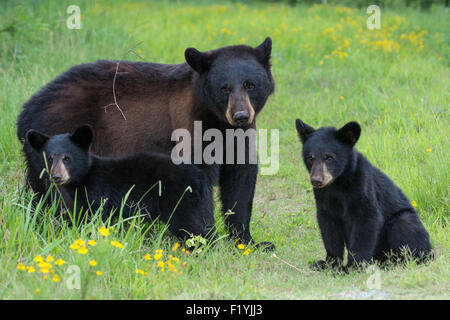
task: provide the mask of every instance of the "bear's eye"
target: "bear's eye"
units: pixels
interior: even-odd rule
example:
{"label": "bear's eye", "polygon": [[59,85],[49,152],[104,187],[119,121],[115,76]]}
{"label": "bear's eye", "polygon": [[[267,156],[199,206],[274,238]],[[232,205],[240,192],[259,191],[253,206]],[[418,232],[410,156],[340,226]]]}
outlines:
{"label": "bear's eye", "polygon": [[50,164],[51,164],[53,160],[52,156],[49,156],[47,159],[47,163]]}
{"label": "bear's eye", "polygon": [[333,156],[329,155],[324,155],[324,160],[326,161],[330,161],[334,159]]}
{"label": "bear's eye", "polygon": [[63,159],[62,159],[65,164],[69,164],[71,160],[70,157],[66,156],[64,156]]}
{"label": "bear's eye", "polygon": [[314,160],[314,155],[310,155],[312,154],[309,155],[306,157],[307,161],[311,161]]}
{"label": "bear's eye", "polygon": [[223,86],[221,89],[222,92],[227,94],[231,93],[232,90],[230,86]]}
{"label": "bear's eye", "polygon": [[247,80],[243,82],[243,85],[244,89],[249,90],[253,90],[255,87],[255,85],[249,81]]}

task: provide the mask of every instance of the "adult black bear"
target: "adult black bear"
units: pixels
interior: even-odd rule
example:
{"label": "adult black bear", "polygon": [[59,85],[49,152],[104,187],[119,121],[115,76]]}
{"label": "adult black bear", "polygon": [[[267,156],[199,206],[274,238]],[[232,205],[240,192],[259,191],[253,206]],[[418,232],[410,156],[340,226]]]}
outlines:
{"label": "adult black bear", "polygon": [[[269,37],[264,42],[255,48],[243,45],[229,46],[207,52],[200,52],[192,47],[185,50],[186,63],[171,65],[151,63],[121,61],[118,67],[117,61],[101,61],[75,66],[59,76],[44,87],[28,101],[24,105],[18,120],[18,139],[24,141],[27,130],[34,129],[49,135],[71,132],[83,124],[89,124],[94,128],[96,135],[91,151],[99,156],[118,156],[157,150],[169,154],[177,142],[170,140],[174,129],[185,128],[193,135],[194,121],[202,121],[203,132],[211,128],[219,129],[223,134],[226,129],[246,128],[256,128],[256,115],[260,112],[274,88],[270,62],[272,43]],[[247,244],[253,242],[250,232],[250,221],[258,166],[252,163],[238,164],[225,164],[199,165],[208,176],[210,184],[219,184],[223,212],[231,210],[235,213],[225,215],[226,223],[232,236]],[[38,178],[40,172],[30,167],[27,171],[27,182],[35,192],[45,193],[46,183]],[[24,151],[28,163],[36,162],[37,153],[25,142]],[[256,147],[246,139],[245,153]],[[264,243],[268,248],[273,248],[272,243]],[[225,147],[222,159],[226,159]],[[198,145],[194,148],[204,148]]]}
{"label": "adult black bear", "polygon": [[407,249],[421,262],[432,256],[432,248],[428,234],[420,220],[418,215],[403,192],[382,172],[371,164],[366,158],[353,147],[359,138],[361,129],[358,123],[350,122],[338,130],[332,127],[326,127],[316,130],[297,119],[296,128],[303,146],[303,160],[310,174],[310,179],[314,189],[318,222],[327,255],[325,261],[321,260],[315,263],[314,267],[321,269],[328,265],[342,266],[345,245],[348,253],[348,267],[373,260],[385,262],[390,255],[396,258],[402,259],[402,250]]}
{"label": "adult black bear", "polygon": [[[81,209],[85,210],[89,208],[95,213],[103,202],[103,219],[107,218],[113,209],[117,211],[122,207],[124,217],[128,217],[136,213],[138,208],[153,220],[160,216],[162,221],[169,223],[169,230],[182,240],[187,238],[190,234],[214,237],[214,218],[212,194],[206,177],[202,170],[195,166],[182,164],[178,165],[173,164],[169,156],[162,154],[138,154],[116,158],[106,158],[93,155],[88,151],[93,138],[93,132],[90,126],[82,126],[71,135],[67,133],[53,136],[49,136],[34,130],[29,130],[26,136],[26,141],[41,157],[39,163],[31,163],[32,167],[45,166],[45,161],[48,168],[48,177],[57,185],[67,209],[77,212]],[[124,205],[122,203],[125,195],[130,192]],[[159,180],[161,184],[161,191],[157,185]],[[186,191],[189,186],[190,190]]]}

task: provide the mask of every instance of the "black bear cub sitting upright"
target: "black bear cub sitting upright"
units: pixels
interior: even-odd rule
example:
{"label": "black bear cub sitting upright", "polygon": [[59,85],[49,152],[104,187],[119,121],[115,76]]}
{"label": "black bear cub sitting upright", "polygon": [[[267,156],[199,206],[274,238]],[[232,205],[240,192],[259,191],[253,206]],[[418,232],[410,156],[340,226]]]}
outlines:
{"label": "black bear cub sitting upright", "polygon": [[318,261],[312,266],[320,270],[327,266],[342,267],[345,245],[348,252],[348,267],[373,260],[385,263],[389,255],[400,260],[406,248],[420,263],[433,255],[429,237],[416,212],[403,192],[382,172],[371,164],[363,155],[353,148],[360,136],[361,129],[358,123],[350,122],[338,130],[332,127],[326,127],[315,130],[297,118],[296,128],[303,146],[303,159],[310,174],[311,185],[313,185],[317,211],[317,219],[326,251],[326,260]]}
{"label": "black bear cub sitting upright", "polygon": [[[148,213],[152,219],[160,217],[162,221],[169,223],[169,230],[182,240],[190,234],[206,236],[213,234],[214,227],[213,206],[212,194],[205,174],[199,169],[192,165],[174,165],[169,156],[157,153],[149,154],[139,154],[118,158],[111,158],[99,157],[88,152],[93,139],[93,132],[91,126],[82,126],[71,135],[67,133],[53,136],[47,136],[33,129],[27,132],[26,138],[31,146],[47,158],[41,157],[41,162],[27,164],[36,169],[43,170],[46,160],[50,178],[58,187],[67,208],[77,210],[91,208],[95,212],[104,201],[104,219],[108,217],[112,209],[117,209],[121,207],[124,196],[131,190],[126,203],[123,207],[123,216],[131,216],[136,210],[138,205],[142,213]],[[161,180],[161,190],[155,185]],[[185,190],[190,186],[191,192]]]}

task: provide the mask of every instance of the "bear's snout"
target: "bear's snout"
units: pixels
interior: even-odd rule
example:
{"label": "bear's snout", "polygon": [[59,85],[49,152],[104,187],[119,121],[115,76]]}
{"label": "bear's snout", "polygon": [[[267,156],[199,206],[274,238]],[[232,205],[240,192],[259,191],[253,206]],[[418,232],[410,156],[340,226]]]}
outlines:
{"label": "bear's snout", "polygon": [[252,123],[254,119],[255,113],[254,109],[248,95],[245,91],[231,93],[228,99],[228,103],[226,112],[225,117],[226,115],[227,120],[231,125],[240,127]]}

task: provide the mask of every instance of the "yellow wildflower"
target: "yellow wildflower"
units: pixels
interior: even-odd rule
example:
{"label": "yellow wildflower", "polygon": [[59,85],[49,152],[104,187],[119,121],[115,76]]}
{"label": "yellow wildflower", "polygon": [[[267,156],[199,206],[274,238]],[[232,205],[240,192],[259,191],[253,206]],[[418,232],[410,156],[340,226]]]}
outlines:
{"label": "yellow wildflower", "polygon": [[31,273],[35,272],[35,270],[33,266],[28,266],[30,267],[26,267],[26,271],[29,273]]}
{"label": "yellow wildflower", "polygon": [[122,247],[123,249],[123,246],[120,242],[116,241],[111,241],[111,245],[121,249]]}
{"label": "yellow wildflower", "polygon": [[41,292],[40,289],[36,289],[35,292],[37,294],[39,294]]}
{"label": "yellow wildflower", "polygon": [[136,273],[143,275],[144,275],[148,274],[144,271],[140,269],[138,269],[137,268]]}
{"label": "yellow wildflower", "polygon": [[161,268],[163,268],[165,265],[166,264],[162,261],[158,261],[158,262],[157,266]]}
{"label": "yellow wildflower", "polygon": [[70,249],[77,250],[80,248],[80,245],[79,245],[75,242],[69,246]]}
{"label": "yellow wildflower", "polygon": [[66,262],[64,260],[60,259],[59,259],[55,261],[55,265],[60,266],[64,264]]}
{"label": "yellow wildflower", "polygon": [[151,260],[151,257],[149,253],[147,253],[144,257],[145,260]]}
{"label": "yellow wildflower", "polygon": [[240,244],[236,247],[241,250],[243,250],[245,247],[245,245],[241,243],[242,244]]}
{"label": "yellow wildflower", "polygon": [[249,254],[250,253],[250,249],[248,249],[244,251],[243,255],[245,255],[245,256]]}
{"label": "yellow wildflower", "polygon": [[102,272],[98,270],[96,271],[96,275],[101,276],[102,274]]}
{"label": "yellow wildflower", "polygon": [[417,205],[416,201],[412,201],[412,205],[415,209],[417,206]]}
{"label": "yellow wildflower", "polygon": [[89,262],[90,266],[96,266],[98,264],[97,261],[93,260],[90,260]]}
{"label": "yellow wildflower", "polygon": [[175,243],[172,249],[172,251],[175,251],[173,252],[177,251],[178,247],[179,249],[180,244],[178,243],[179,242]]}
{"label": "yellow wildflower", "polygon": [[83,240],[80,238],[76,240],[75,241],[74,243],[78,244],[80,246],[85,246],[85,244],[84,240]]}
{"label": "yellow wildflower", "polygon": [[99,229],[99,232],[101,235],[106,237],[110,235],[110,233],[108,229],[103,226]]}
{"label": "yellow wildflower", "polygon": [[432,148],[427,148],[426,150],[427,152],[431,152],[432,150]]}
{"label": "yellow wildflower", "polygon": [[49,262],[51,262],[55,259],[50,255],[46,257],[46,261]]}
{"label": "yellow wildflower", "polygon": [[52,280],[54,282],[59,282],[60,280],[59,276],[56,274],[55,274]]}
{"label": "yellow wildflower", "polygon": [[96,241],[94,240],[89,240],[88,243],[88,245],[93,246],[97,245],[96,244]]}
{"label": "yellow wildflower", "polygon": [[338,98],[342,101],[344,100],[344,97],[342,95]]}
{"label": "yellow wildflower", "polygon": [[158,253],[154,255],[154,259],[157,260],[161,259],[162,255],[162,253]]}
{"label": "yellow wildflower", "polygon": [[33,261],[38,262],[44,261],[43,260],[43,258],[39,255],[37,255],[33,260]]}
{"label": "yellow wildflower", "polygon": [[89,251],[88,250],[85,246],[81,247],[80,247],[77,252],[80,254],[84,255],[85,254]]}
{"label": "yellow wildflower", "polygon": [[41,272],[45,274],[49,272],[50,270],[47,268],[41,268],[40,271]]}
{"label": "yellow wildflower", "polygon": [[17,267],[18,270],[25,270],[26,267],[25,266],[23,263],[19,263],[19,265]]}

